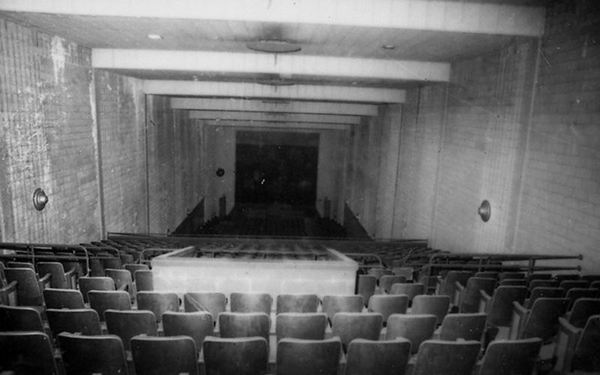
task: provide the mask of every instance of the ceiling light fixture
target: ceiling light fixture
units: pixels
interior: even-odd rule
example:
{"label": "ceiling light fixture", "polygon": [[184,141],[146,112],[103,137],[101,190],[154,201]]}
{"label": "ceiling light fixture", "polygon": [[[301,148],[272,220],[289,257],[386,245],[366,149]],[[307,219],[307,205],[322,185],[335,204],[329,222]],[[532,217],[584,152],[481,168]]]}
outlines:
{"label": "ceiling light fixture", "polygon": [[147,34],[147,38],[153,40],[160,40],[164,38],[159,34],[151,33],[149,34]]}
{"label": "ceiling light fixture", "polygon": [[383,47],[381,48],[388,50],[394,50],[396,47],[396,45],[390,44],[385,44],[381,46]]}
{"label": "ceiling light fixture", "polygon": [[299,44],[284,40],[260,40],[255,42],[248,42],[246,45],[249,49],[261,52],[274,53],[289,53],[298,52],[302,49]]}

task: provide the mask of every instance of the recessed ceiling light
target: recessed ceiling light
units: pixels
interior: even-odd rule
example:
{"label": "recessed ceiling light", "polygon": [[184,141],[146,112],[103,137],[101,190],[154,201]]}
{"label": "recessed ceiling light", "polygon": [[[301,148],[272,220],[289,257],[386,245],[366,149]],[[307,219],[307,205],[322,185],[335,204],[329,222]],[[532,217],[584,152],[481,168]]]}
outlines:
{"label": "recessed ceiling light", "polygon": [[285,40],[260,40],[255,42],[249,42],[246,44],[247,48],[257,51],[261,52],[274,53],[287,53],[298,52],[302,49],[299,44],[290,42]]}
{"label": "recessed ceiling light", "polygon": [[392,50],[396,48],[396,46],[392,44],[386,44],[382,45],[382,48],[388,50]]}
{"label": "recessed ceiling light", "polygon": [[160,40],[164,38],[159,34],[151,33],[149,34],[147,34],[147,38],[153,40]]}

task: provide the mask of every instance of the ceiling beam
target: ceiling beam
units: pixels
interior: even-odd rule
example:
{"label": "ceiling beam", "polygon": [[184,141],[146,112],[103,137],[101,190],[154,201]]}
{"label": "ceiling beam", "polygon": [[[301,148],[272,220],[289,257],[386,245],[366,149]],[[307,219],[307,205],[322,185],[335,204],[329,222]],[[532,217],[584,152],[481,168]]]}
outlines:
{"label": "ceiling beam", "polygon": [[248,83],[197,81],[150,80],[146,80],[142,82],[145,94],[191,96],[223,97],[261,98],[282,99],[288,99],[353,102],[382,103],[404,103],[406,94],[404,90],[379,88],[337,86],[313,85],[275,86]]}
{"label": "ceiling beam", "polygon": [[528,36],[541,36],[544,30],[545,12],[544,7],[537,7],[457,1],[423,0],[381,0],[375,1],[353,0],[277,0],[215,0],[211,1],[135,0],[121,1],[103,0],[0,0],[0,9],[8,11],[97,16],[147,17],[161,19],[228,20],[252,22],[313,24],[441,31]]}
{"label": "ceiling beam", "polygon": [[275,58],[272,54],[199,51],[140,50],[120,49],[92,49],[92,67],[106,69],[151,70],[189,72],[229,73],[276,74],[286,76],[300,76],[337,77],[352,79],[373,79],[448,82],[450,77],[450,64],[440,62],[404,61],[380,59],[315,56],[281,54]]}
{"label": "ceiling beam", "polygon": [[299,101],[270,101],[224,98],[171,98],[171,107],[175,109],[204,110],[227,111],[244,111],[259,112],[282,113],[335,114],[341,115],[364,116],[378,116],[378,106],[369,104],[330,103]]}
{"label": "ceiling beam", "polygon": [[193,119],[222,120],[242,120],[253,121],[276,122],[302,122],[321,123],[344,124],[360,124],[362,118],[355,116],[332,115],[320,114],[292,114],[276,113],[244,112],[209,111],[190,111],[189,117]]}
{"label": "ceiling beam", "polygon": [[352,125],[344,124],[330,124],[318,123],[296,122],[277,122],[255,121],[245,121],[227,120],[223,121],[215,120],[203,120],[203,124],[211,126],[245,127],[246,128],[273,128],[290,130],[295,129],[327,130],[349,130]]}

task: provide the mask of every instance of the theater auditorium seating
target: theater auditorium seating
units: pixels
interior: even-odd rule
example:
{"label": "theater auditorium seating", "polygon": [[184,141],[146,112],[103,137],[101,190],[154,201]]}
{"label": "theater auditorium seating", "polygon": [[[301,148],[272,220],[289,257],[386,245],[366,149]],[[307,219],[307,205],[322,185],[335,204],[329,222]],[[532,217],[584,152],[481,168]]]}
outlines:
{"label": "theater auditorium seating", "polygon": [[[1,354],[0,370],[45,368],[46,373],[79,373],[83,372],[160,373],[178,372],[234,374],[254,373],[291,374],[300,373],[369,374],[443,374],[453,369],[471,374],[492,375],[502,370],[521,374],[541,369],[540,346],[553,345],[557,371],[595,368],[595,354],[585,350],[587,343],[595,341],[600,303],[592,278],[572,275],[547,278],[521,272],[496,272],[480,273],[456,270],[431,274],[411,266],[412,283],[403,276],[395,276],[391,267],[375,266],[370,276],[368,264],[362,264],[361,271],[371,283],[367,294],[361,289],[353,295],[282,294],[277,296],[258,293],[238,292],[227,295],[218,291],[191,291],[180,295],[141,287],[137,276],[144,275],[152,281],[152,270],[148,263],[125,264],[116,269],[102,267],[103,276],[91,276],[91,272],[72,273],[57,267],[51,270],[39,262],[26,267],[3,267],[3,274],[9,274],[16,284],[17,300],[32,306],[11,306],[8,299],[0,309],[0,343],[11,343],[10,356]],[[510,327],[512,340],[496,340],[486,332],[499,327]],[[508,280],[525,281],[525,286],[502,284]],[[434,281],[431,288],[420,282],[425,276]],[[34,294],[18,283],[38,286]],[[15,271],[28,273],[28,279],[14,276]],[[61,283],[72,275],[75,284]],[[552,282],[553,287],[541,286],[538,282]],[[22,361],[16,364],[12,357],[21,355]],[[51,283],[55,276],[60,284]]]}

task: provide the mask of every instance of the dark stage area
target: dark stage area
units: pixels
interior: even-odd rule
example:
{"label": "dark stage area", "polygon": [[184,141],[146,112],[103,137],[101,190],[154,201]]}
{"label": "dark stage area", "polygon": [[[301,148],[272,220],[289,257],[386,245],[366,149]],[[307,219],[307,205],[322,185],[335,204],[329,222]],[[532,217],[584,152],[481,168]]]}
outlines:
{"label": "dark stage area", "polygon": [[258,203],[263,204],[282,204],[298,206],[314,206],[316,199],[319,135],[311,133],[273,132],[257,132],[239,131],[236,138],[236,171],[235,194],[236,204]]}

